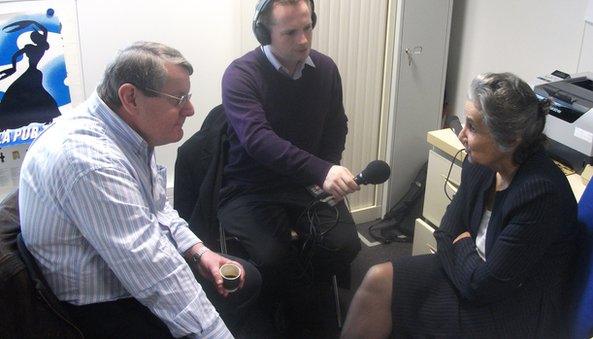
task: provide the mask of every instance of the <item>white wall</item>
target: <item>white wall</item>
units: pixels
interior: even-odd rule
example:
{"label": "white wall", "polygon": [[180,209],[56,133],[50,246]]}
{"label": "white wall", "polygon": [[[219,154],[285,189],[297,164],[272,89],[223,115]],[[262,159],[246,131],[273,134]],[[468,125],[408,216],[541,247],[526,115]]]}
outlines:
{"label": "white wall", "polygon": [[116,51],[138,40],[158,41],[179,49],[192,64],[195,71],[191,78],[193,96],[192,101],[196,109],[196,115],[186,120],[184,127],[185,135],[180,143],[158,147],[156,151],[157,162],[168,167],[168,187],[173,187],[173,173],[177,147],[199,129],[203,120],[210,109],[221,103],[220,82],[224,71],[230,62],[241,54],[241,42],[242,30],[240,1],[232,0],[205,1],[201,0],[178,0],[174,1],[156,0],[147,1],[135,0],[122,1],[118,0],[77,0],[80,45],[85,94],[89,95],[101,79],[104,69],[114,56]]}
{"label": "white wall", "polygon": [[[586,22],[583,36],[583,40],[581,52],[579,60],[577,72],[580,73],[582,72],[593,71],[593,22]],[[589,0],[591,8],[593,12],[593,0]]]}
{"label": "white wall", "polygon": [[488,71],[496,72],[511,71],[529,83],[538,76],[552,72],[556,69],[571,73],[577,72],[581,42],[585,25],[584,16],[587,0],[455,0],[454,5],[446,91],[451,113],[455,113],[461,116],[468,86],[475,75]]}
{"label": "white wall", "polygon": [[[197,71],[192,77],[193,102],[196,108],[196,115],[186,121],[184,141],[198,129],[209,110],[220,102],[220,80],[226,67],[231,61],[256,45],[249,28],[256,0],[178,0],[174,1],[156,0],[149,1],[131,0],[76,0],[83,79],[85,96],[90,94],[100,79],[105,66],[113,57],[116,51],[137,40],[155,40],[177,47],[192,63]],[[584,14],[587,0],[454,0],[454,6],[447,81],[447,99],[454,113],[461,113],[468,84],[476,74],[486,71],[512,71],[528,81],[539,75],[558,69],[571,73],[577,71],[584,24]],[[157,161],[168,167],[168,186],[172,186],[174,164],[178,143],[157,148]]]}

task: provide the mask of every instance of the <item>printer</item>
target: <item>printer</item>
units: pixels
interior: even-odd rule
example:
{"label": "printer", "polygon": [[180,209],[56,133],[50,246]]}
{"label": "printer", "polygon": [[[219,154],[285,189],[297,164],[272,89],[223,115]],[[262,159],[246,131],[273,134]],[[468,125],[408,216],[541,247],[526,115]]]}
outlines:
{"label": "printer", "polygon": [[565,79],[543,83],[534,86],[534,91],[539,98],[549,98],[551,102],[550,112],[547,117],[545,132],[549,139],[548,150],[553,158],[569,166],[579,174],[587,164],[593,164],[593,73],[582,73]]}

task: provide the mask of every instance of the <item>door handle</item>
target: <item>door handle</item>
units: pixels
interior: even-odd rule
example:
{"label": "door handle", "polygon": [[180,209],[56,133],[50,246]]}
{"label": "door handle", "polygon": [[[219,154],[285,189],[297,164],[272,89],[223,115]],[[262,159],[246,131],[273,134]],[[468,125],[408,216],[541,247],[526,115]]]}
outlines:
{"label": "door handle", "polygon": [[421,54],[423,49],[422,46],[416,46],[410,49],[406,47],[405,52],[407,56],[408,62],[408,64],[410,67],[413,61],[413,56],[415,55],[419,55]]}

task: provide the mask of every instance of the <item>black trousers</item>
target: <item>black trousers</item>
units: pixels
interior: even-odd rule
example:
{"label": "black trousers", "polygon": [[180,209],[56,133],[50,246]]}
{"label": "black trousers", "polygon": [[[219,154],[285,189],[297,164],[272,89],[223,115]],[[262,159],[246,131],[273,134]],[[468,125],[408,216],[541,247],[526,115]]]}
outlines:
{"label": "black trousers", "polygon": [[[329,293],[331,276],[335,274],[339,275],[349,271],[350,264],[360,250],[360,243],[353,219],[344,202],[332,207],[324,203],[317,202],[304,188],[244,193],[237,190],[226,188],[221,193],[221,204],[218,211],[219,221],[227,233],[237,237],[251,260],[261,272],[263,280],[262,291],[268,294],[275,294],[287,302],[287,307],[294,315],[293,324],[298,326],[302,322],[315,321],[306,317],[315,316],[319,294],[325,290]],[[295,242],[291,236],[291,230],[297,231],[300,238]]]}
{"label": "black trousers", "polygon": [[[76,324],[87,338],[172,338],[171,334],[166,325],[146,307],[133,298],[127,298],[114,301],[77,306],[63,301],[62,304]],[[246,280],[243,288],[231,294],[227,299],[218,294],[212,282],[202,277],[198,273],[194,272],[196,279],[201,285],[207,296],[231,331],[238,326],[243,312],[247,312],[258,296],[261,285],[261,277],[259,272],[251,263],[236,257],[224,255],[242,264],[245,270]]]}

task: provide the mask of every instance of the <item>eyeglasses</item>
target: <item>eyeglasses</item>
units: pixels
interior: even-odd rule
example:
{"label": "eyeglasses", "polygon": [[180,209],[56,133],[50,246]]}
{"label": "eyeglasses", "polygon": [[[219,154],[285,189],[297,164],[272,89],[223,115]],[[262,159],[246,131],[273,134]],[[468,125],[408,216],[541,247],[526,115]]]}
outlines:
{"label": "eyeglasses", "polygon": [[186,94],[180,97],[179,97],[169,94],[155,90],[150,88],[146,88],[145,90],[165,97],[176,100],[176,102],[175,106],[177,107],[181,107],[185,105],[190,99],[192,95],[191,93]]}

